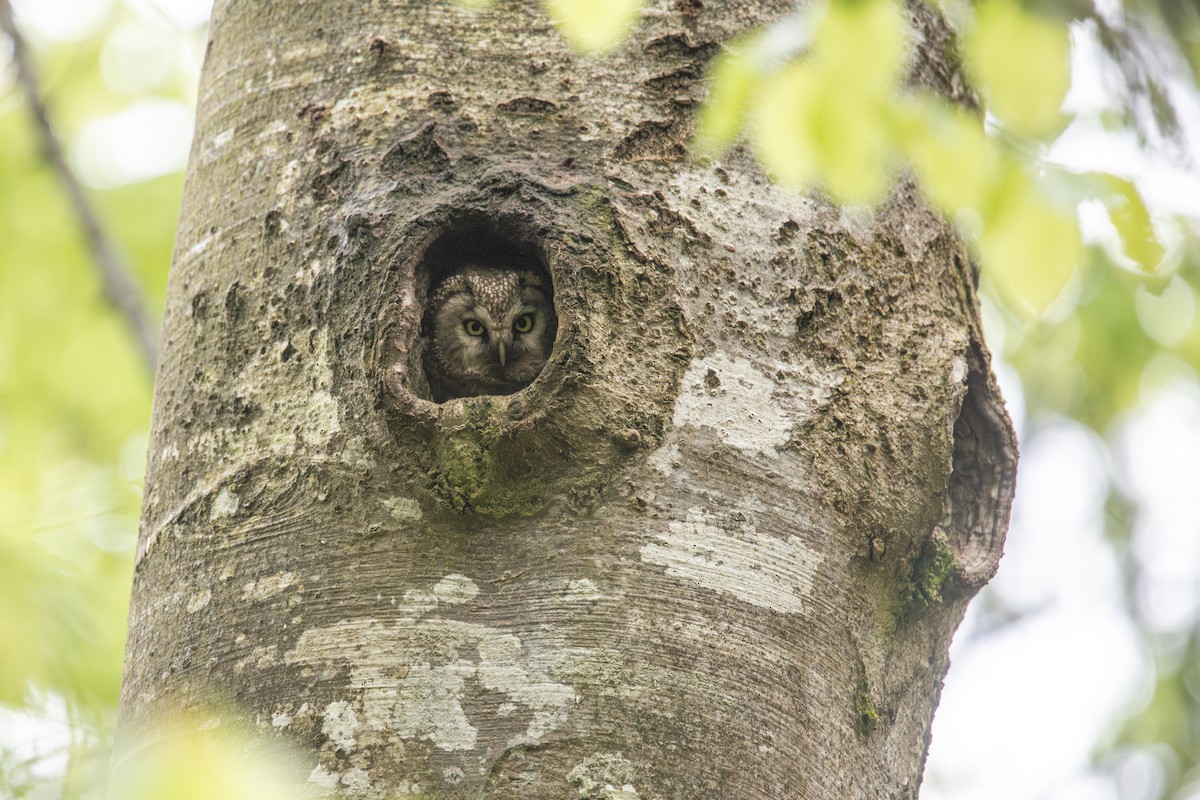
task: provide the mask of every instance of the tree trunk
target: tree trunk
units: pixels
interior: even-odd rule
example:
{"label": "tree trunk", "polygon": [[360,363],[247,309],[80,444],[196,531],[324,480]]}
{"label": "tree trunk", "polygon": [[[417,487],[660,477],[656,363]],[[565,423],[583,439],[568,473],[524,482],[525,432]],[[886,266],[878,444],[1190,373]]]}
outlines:
{"label": "tree trunk", "polygon": [[[972,267],[950,229],[905,182],[873,213],[848,214],[823,199],[774,188],[744,150],[705,164],[684,154],[706,64],[721,42],[791,11],[781,0],[657,1],[626,46],[604,59],[576,56],[532,4],[501,4],[481,13],[430,0],[294,2],[217,0],[165,321],[121,712],[124,734],[222,691],[254,715],[265,734],[298,740],[311,759],[303,779],[349,795],[454,798],[915,798],[950,639],[968,599],[995,571],[1012,492],[1016,449],[981,339]],[[547,270],[560,322],[552,358],[533,385],[515,394],[431,402],[422,368],[421,316],[430,284],[456,265],[486,256]],[[945,63],[943,25],[919,2],[911,11],[923,34],[913,80],[961,85]]]}

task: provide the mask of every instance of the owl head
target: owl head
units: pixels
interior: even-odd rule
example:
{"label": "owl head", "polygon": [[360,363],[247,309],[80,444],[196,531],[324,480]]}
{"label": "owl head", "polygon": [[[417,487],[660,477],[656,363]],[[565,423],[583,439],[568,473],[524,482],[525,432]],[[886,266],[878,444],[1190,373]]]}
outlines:
{"label": "owl head", "polygon": [[528,385],[540,372],[550,354],[557,328],[557,320],[546,279],[533,271],[468,265],[450,274],[434,287],[430,295],[423,326],[425,371],[434,401],[441,402],[457,397],[491,394],[510,394]]}

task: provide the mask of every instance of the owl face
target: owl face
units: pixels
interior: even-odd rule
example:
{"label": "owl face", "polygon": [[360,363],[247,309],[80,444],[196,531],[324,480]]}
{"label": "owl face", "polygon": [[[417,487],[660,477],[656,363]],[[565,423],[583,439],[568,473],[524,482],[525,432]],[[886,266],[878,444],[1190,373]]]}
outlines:
{"label": "owl face", "polygon": [[557,326],[557,318],[544,280],[535,273],[499,268],[468,266],[444,279],[432,293],[425,323],[425,368],[434,400],[440,402],[456,397],[490,394],[510,394],[528,385],[542,369],[550,353]]}

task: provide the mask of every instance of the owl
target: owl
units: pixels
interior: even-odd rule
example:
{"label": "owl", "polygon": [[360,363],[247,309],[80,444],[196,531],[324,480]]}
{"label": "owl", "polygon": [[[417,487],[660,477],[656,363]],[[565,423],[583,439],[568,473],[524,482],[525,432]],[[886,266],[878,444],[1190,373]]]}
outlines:
{"label": "owl", "polygon": [[422,330],[424,341],[424,367],[434,402],[440,402],[459,397],[489,394],[511,394],[530,384],[548,360],[557,329],[557,320],[546,279],[533,272],[514,269],[466,265],[443,279],[430,293]]}

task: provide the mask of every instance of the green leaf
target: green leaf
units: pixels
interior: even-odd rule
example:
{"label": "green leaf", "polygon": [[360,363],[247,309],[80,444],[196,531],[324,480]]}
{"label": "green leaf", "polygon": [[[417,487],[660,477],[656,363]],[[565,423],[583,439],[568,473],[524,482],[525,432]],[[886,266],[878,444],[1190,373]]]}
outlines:
{"label": "green leaf", "polygon": [[966,40],[966,52],[968,63],[981,84],[987,99],[989,111],[1018,133],[1038,137],[1048,136],[1058,131],[1062,124],[1061,106],[1070,82],[1069,67],[1070,47],[1067,26],[1022,10],[1013,0],[986,0],[978,10],[974,26]]}
{"label": "green leaf", "polygon": [[971,112],[959,107],[953,107],[933,97],[924,96],[912,100],[903,107],[902,119],[897,135],[900,146],[914,166],[929,198],[945,214],[952,217],[964,208],[981,208],[995,178],[1000,158],[984,131],[981,120]]}
{"label": "green leaf", "polygon": [[715,155],[730,145],[741,129],[753,94],[760,79],[760,70],[751,52],[758,46],[757,37],[733,44],[715,59],[708,78],[709,89],[707,98],[698,113],[695,147],[702,155]]}
{"label": "green leaf", "polygon": [[30,675],[38,666],[38,655],[30,645],[37,632],[30,629],[23,618],[17,616],[25,611],[24,604],[14,602],[0,595],[0,647],[4,647],[5,657],[0,659],[0,706],[15,708],[24,707]]}
{"label": "green leaf", "polygon": [[[298,763],[294,754],[276,746],[270,750],[257,745],[253,730],[225,721],[234,717],[235,712],[212,709],[206,718],[189,716],[163,723],[148,735],[116,766],[108,797],[112,800],[157,800],[162,797],[177,800],[211,800],[216,797],[231,800],[255,800],[298,796],[294,782],[287,777],[298,772]],[[329,773],[336,783],[337,773]]]}
{"label": "green leaf", "polygon": [[1036,315],[1043,313],[1059,295],[1079,266],[1084,252],[1074,211],[1067,211],[1051,206],[1037,188],[1014,168],[984,215],[984,229],[978,241],[983,268],[990,279],[1016,308]]}
{"label": "green leaf", "polygon": [[899,79],[906,55],[908,31],[907,24],[897,3],[892,0],[836,0],[822,19],[813,47],[812,57],[832,79],[841,81],[841,92],[861,98],[865,96],[879,97],[890,94]]}
{"label": "green leaf", "polygon": [[6,654],[0,660],[0,705],[23,707],[28,687],[34,687],[61,695],[75,706],[98,707],[115,704],[119,693],[129,572],[123,566],[110,576],[83,572],[37,546],[0,537],[0,652]]}
{"label": "green leaf", "polygon": [[794,186],[821,183],[841,202],[873,203],[885,190],[894,158],[892,92],[903,65],[905,24],[892,0],[864,0],[858,3],[838,2],[831,6],[819,25],[810,58],[790,65],[763,81],[755,112],[754,136],[760,160],[780,182]]}
{"label": "green leaf", "polygon": [[889,106],[882,102],[872,102],[870,97],[848,95],[824,88],[822,102],[814,121],[823,181],[833,196],[844,203],[872,203],[878,200],[887,188],[895,145],[889,137]]}
{"label": "green leaf", "polygon": [[813,120],[821,100],[822,87],[820,77],[808,63],[795,63],[763,81],[757,104],[754,131],[754,139],[760,160],[779,182],[793,186],[803,186],[816,180],[819,174],[819,149],[815,140]]}
{"label": "green leaf", "polygon": [[807,63],[793,65],[766,80],[759,99],[754,128],[755,142],[760,160],[780,183],[798,187],[816,183],[823,184],[839,201],[868,203],[877,199],[886,187],[891,150],[888,132],[887,107],[882,103],[863,102],[862,96],[838,91],[837,84]]}
{"label": "green leaf", "polygon": [[1191,287],[1178,275],[1174,275],[1160,291],[1156,293],[1143,286],[1137,288],[1134,299],[1137,318],[1145,334],[1161,346],[1172,347],[1183,341],[1193,327],[1196,317],[1196,297]]}
{"label": "green leaf", "polygon": [[1127,180],[1109,175],[1104,180],[1112,195],[1106,204],[1110,217],[1124,244],[1125,254],[1145,272],[1153,272],[1165,256],[1165,250],[1156,236],[1150,215],[1135,185]]}
{"label": "green leaf", "polygon": [[583,52],[594,54],[602,54],[611,50],[621,43],[641,14],[643,0],[544,0],[547,12],[573,47]]}

